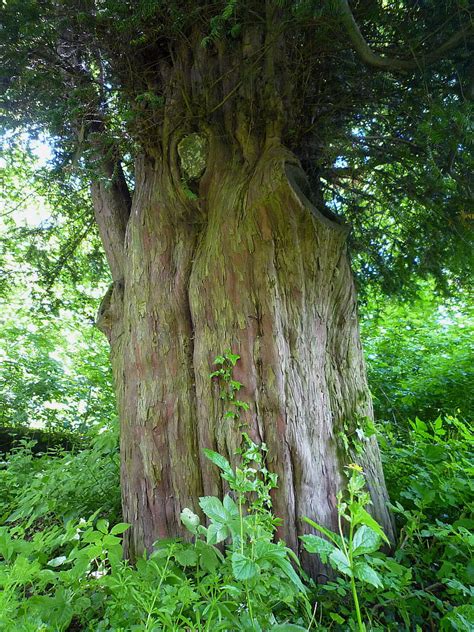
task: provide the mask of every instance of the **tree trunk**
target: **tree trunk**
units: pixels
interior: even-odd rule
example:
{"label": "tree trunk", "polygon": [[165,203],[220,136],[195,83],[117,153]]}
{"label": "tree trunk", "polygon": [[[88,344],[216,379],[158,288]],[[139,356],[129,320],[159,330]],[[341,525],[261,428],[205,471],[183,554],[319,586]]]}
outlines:
{"label": "tree trunk", "polygon": [[[298,536],[306,530],[300,518],[306,515],[335,530],[337,522],[336,494],[344,485],[344,465],[356,461],[364,467],[373,503],[373,513],[392,537],[392,529],[378,447],[374,438],[360,440],[359,456],[351,448],[357,429],[373,415],[358,330],[355,292],[345,245],[348,228],[321,213],[309,199],[304,174],[295,157],[277,142],[268,142],[255,163],[246,162],[211,137],[205,172],[200,181],[197,202],[187,195],[173,161],[143,156],[137,164],[135,195],[125,235],[123,278],[118,278],[102,305],[100,325],[110,339],[121,423],[122,489],[124,519],[132,524],[126,544],[128,556],[134,558],[160,538],[183,534],[179,514],[185,506],[197,511],[199,495],[221,495],[222,483],[217,468],[205,459],[202,448],[215,449],[235,463],[241,432],[234,421],[222,418],[225,407],[209,377],[214,356],[228,348],[241,356],[234,377],[245,385],[239,396],[251,405],[246,415],[250,437],[269,446],[269,468],[278,474],[278,487],[274,496],[274,510],[284,520],[278,535],[300,554]],[[314,576],[320,568],[316,556],[304,559],[305,566]]]}

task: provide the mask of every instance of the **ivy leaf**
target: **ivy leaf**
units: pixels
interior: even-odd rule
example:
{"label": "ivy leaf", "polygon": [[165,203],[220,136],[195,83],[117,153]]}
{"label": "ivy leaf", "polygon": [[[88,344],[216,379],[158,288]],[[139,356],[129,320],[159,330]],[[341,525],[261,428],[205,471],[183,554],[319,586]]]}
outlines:
{"label": "ivy leaf", "polygon": [[357,556],[368,553],[371,553],[375,551],[380,547],[381,541],[380,535],[367,526],[363,524],[355,533],[353,541],[353,550],[352,552],[353,556]]}
{"label": "ivy leaf", "polygon": [[252,578],[258,573],[259,569],[257,565],[254,561],[238,552],[234,552],[232,555],[232,568],[234,576],[237,580],[247,580]]}

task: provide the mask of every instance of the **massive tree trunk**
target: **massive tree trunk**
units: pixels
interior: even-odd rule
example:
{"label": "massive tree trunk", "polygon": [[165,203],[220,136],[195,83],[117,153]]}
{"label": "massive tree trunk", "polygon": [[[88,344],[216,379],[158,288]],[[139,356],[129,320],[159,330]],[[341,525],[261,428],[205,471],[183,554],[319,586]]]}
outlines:
{"label": "massive tree trunk", "polygon": [[[360,456],[347,452],[342,434],[357,436],[356,430],[372,412],[358,330],[355,292],[346,249],[347,227],[322,213],[310,199],[303,171],[294,155],[271,137],[251,163],[214,135],[208,134],[206,169],[199,181],[196,200],[183,186],[176,141],[153,155],[141,156],[136,167],[136,188],[124,236],[110,240],[110,213],[97,214],[103,237],[122,251],[108,260],[121,260],[112,289],[102,303],[100,325],[110,339],[121,423],[122,489],[124,519],[132,524],[127,541],[127,554],[134,558],[160,538],[183,534],[179,514],[185,506],[197,511],[199,495],[221,495],[223,485],[216,467],[203,457],[203,447],[216,450],[235,462],[241,432],[234,421],[223,418],[224,406],[209,376],[214,356],[228,348],[242,357],[234,373],[245,386],[240,395],[251,406],[245,417],[253,440],[266,442],[269,449],[269,468],[278,474],[278,487],[274,496],[274,510],[283,520],[279,535],[296,551],[301,552],[297,536],[305,530],[301,518],[306,515],[331,528],[337,528],[336,493],[344,484],[344,465],[355,460],[364,467],[373,502],[373,513],[391,536],[391,521],[376,439],[361,439]],[[97,184],[95,192],[96,209],[118,207],[113,197],[119,188]],[[309,571],[316,574],[318,563],[314,556],[304,562]]]}

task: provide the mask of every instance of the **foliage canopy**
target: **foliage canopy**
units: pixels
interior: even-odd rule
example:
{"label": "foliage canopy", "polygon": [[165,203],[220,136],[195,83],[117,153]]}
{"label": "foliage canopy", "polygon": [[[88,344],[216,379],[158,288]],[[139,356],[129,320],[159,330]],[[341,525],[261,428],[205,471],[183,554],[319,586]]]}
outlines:
{"label": "foliage canopy", "polygon": [[425,0],[418,2],[346,1],[294,0],[191,2],[184,0],[139,0],[134,2],[111,0],[5,0],[1,9],[0,49],[2,60],[2,123],[9,129],[47,132],[56,149],[56,180],[61,179],[73,190],[83,188],[106,155],[112,169],[122,165],[133,190],[133,158],[141,151],[166,153],[171,133],[217,131],[250,166],[260,153],[263,130],[269,130],[300,159],[308,175],[312,196],[324,213],[336,213],[353,225],[352,248],[360,278],[379,282],[386,291],[397,291],[415,275],[433,275],[444,289],[469,278],[469,204],[473,196],[469,179],[473,169],[469,143],[470,113],[472,105],[472,9],[466,0]]}

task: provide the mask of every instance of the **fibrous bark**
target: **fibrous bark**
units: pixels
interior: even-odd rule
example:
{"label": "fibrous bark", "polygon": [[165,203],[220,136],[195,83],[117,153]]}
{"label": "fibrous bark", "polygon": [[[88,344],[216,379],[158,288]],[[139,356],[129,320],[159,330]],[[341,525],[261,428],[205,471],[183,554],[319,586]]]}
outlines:
{"label": "fibrous bark", "polygon": [[[152,546],[155,539],[182,534],[179,515],[184,506],[197,511],[199,495],[220,495],[223,490],[218,470],[203,457],[203,447],[219,451],[235,463],[241,432],[234,421],[223,418],[224,407],[209,376],[214,356],[228,347],[241,356],[234,376],[245,385],[241,396],[251,405],[245,419],[252,439],[268,443],[270,468],[278,474],[278,488],[274,496],[274,510],[284,520],[278,535],[299,553],[298,535],[305,531],[301,518],[306,515],[329,527],[336,528],[336,494],[344,484],[343,467],[356,457],[346,452],[340,433],[351,433],[372,413],[358,331],[355,294],[346,248],[347,227],[324,215],[309,199],[303,172],[296,158],[277,142],[268,142],[253,165],[211,135],[206,170],[199,183],[197,200],[188,199],[177,171],[160,157],[144,156],[137,163],[135,195],[124,241],[123,278],[115,283],[102,307],[101,324],[111,343],[121,425],[123,519],[131,523],[126,552],[133,558]],[[362,455],[357,459],[365,469],[376,515],[391,536],[391,522],[386,506],[387,499],[376,440],[362,440]],[[308,570],[316,575],[319,566],[315,557],[304,560]]]}

